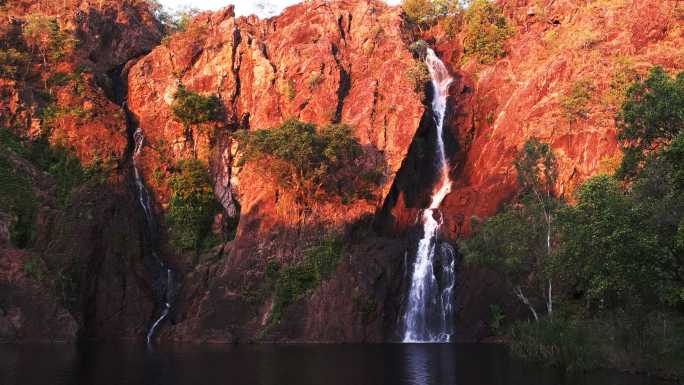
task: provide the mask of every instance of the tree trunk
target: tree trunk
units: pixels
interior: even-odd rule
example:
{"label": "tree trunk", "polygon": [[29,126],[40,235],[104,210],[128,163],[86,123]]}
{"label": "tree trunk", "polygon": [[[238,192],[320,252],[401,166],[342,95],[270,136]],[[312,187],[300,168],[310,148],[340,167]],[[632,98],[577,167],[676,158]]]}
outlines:
{"label": "tree trunk", "polygon": [[516,286],[514,289],[514,294],[526,305],[527,305],[533,316],[536,321],[540,320],[536,311],[529,301],[527,297],[524,295],[520,286]]}

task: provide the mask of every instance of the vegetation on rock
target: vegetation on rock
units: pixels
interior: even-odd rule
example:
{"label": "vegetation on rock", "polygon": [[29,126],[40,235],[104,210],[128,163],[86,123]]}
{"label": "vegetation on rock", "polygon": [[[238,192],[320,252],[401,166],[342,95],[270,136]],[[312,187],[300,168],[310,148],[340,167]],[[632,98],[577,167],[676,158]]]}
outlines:
{"label": "vegetation on rock", "polygon": [[[467,261],[495,267],[514,286],[524,282],[539,288],[538,277],[554,279],[558,311],[533,323],[519,322],[513,325],[510,334],[513,351],[524,357],[574,369],[627,366],[677,376],[684,375],[680,364],[684,358],[684,315],[680,312],[684,301],[684,144],[683,74],[671,79],[661,68],[654,68],[648,78],[633,84],[617,117],[626,155],[618,177],[627,178],[627,183],[609,175],[598,175],[586,181],[575,193],[575,205],[565,205],[560,201],[549,198],[549,207],[553,207],[553,231],[545,233],[546,215],[533,215],[537,206],[520,199],[500,213],[480,224],[471,238],[464,242],[462,249]],[[551,297],[549,288],[548,294],[530,298],[528,305],[540,302]],[[544,166],[528,174],[542,177],[550,167]],[[540,251],[548,233],[547,253]],[[519,175],[524,169],[516,162]]]}
{"label": "vegetation on rock", "polygon": [[169,228],[170,243],[179,253],[191,251],[196,255],[202,250],[214,245],[216,241],[212,233],[212,224],[219,205],[214,196],[210,177],[204,164],[197,160],[186,160],[178,162],[169,180],[171,194],[166,215],[166,222]]}
{"label": "vegetation on rock", "polygon": [[310,291],[316,288],[333,273],[343,252],[343,244],[340,238],[334,234],[321,240],[315,245],[306,250],[301,261],[297,263],[280,267],[270,266],[270,275],[275,283],[272,306],[269,323],[274,324],[280,321],[287,306],[294,302]]}
{"label": "vegetation on rock", "polygon": [[508,38],[512,36],[514,32],[507,19],[500,8],[492,2],[488,0],[473,0],[464,15],[464,52],[467,57],[475,57],[479,63],[485,64],[489,64],[506,55],[505,44]]}
{"label": "vegetation on rock", "polygon": [[460,0],[402,0],[401,6],[408,20],[422,28],[428,27],[440,24],[450,38],[460,31],[462,20],[462,13],[463,9]]}
{"label": "vegetation on rock", "polygon": [[618,138],[622,142],[624,155],[623,161],[618,174],[623,177],[633,177],[643,165],[648,156],[657,148],[672,141],[684,129],[684,71],[672,79],[661,67],[654,67],[645,80],[634,83],[628,90],[626,99],[617,118]]}
{"label": "vegetation on rock", "polygon": [[252,131],[238,131],[235,135],[243,152],[241,162],[257,161],[284,187],[290,188],[302,204],[317,198],[324,193],[350,198],[368,196],[370,188],[380,182],[378,177],[368,177],[373,170],[369,170],[361,163],[363,152],[359,143],[353,138],[350,126],[334,124],[319,128],[312,124],[290,119],[277,128]]}

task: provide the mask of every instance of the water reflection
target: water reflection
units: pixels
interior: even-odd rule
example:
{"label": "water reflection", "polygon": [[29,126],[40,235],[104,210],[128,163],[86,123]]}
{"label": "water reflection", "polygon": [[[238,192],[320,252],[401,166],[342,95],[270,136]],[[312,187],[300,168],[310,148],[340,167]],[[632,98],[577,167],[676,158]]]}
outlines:
{"label": "water reflection", "polygon": [[414,344],[368,345],[250,345],[213,347],[187,346],[159,347],[155,350],[146,349],[141,345],[56,346],[42,345],[0,345],[0,384],[5,385],[209,385],[213,384],[230,385],[497,385],[659,385],[664,384],[653,379],[610,372],[604,372],[567,377],[560,371],[526,364],[511,359],[503,347],[489,345]]}

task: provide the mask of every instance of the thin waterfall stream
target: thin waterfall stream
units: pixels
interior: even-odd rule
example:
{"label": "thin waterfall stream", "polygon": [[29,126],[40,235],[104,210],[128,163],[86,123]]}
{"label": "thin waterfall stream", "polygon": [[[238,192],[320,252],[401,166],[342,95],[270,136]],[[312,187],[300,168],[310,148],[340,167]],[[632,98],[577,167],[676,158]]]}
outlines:
{"label": "thin waterfall stream", "polygon": [[143,177],[138,165],[138,161],[144,146],[145,138],[144,133],[139,126],[133,133],[134,146],[133,157],[133,169],[138,195],[138,200],[143,211],[145,222],[145,249],[151,258],[146,258],[146,264],[153,277],[153,287],[155,295],[155,303],[156,307],[161,309],[160,313],[148,330],[146,337],[147,344],[151,345],[155,333],[160,325],[169,315],[172,309],[174,289],[173,270],[161,259],[157,253],[156,236],[157,229],[156,228],[154,215],[151,204],[151,196],[149,191],[145,185]]}
{"label": "thin waterfall stream", "polygon": [[418,244],[406,305],[402,319],[403,329],[403,342],[449,342],[453,333],[453,292],[455,284],[455,265],[453,249],[447,244],[438,241],[437,236],[443,221],[439,206],[451,190],[452,182],[449,176],[449,166],[446,157],[443,135],[443,127],[449,93],[449,87],[453,80],[445,66],[433,50],[428,48],[425,60],[431,76],[431,81],[434,92],[432,100],[432,109],[436,130],[437,143],[436,150],[440,175],[437,189],[433,192],[429,207],[423,210],[420,218],[424,232]]}

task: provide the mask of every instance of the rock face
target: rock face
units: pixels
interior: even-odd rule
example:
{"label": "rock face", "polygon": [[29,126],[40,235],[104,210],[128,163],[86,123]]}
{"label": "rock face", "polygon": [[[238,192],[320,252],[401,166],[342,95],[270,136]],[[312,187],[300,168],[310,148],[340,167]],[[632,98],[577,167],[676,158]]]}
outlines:
{"label": "rock face", "polygon": [[[471,217],[485,218],[494,213],[517,192],[516,172],[511,162],[526,140],[534,137],[551,144],[558,163],[559,176],[555,192],[572,203],[574,190],[586,179],[596,174],[613,172],[619,164],[621,155],[616,138],[615,115],[620,106],[620,98],[616,96],[621,79],[631,71],[644,75],[653,65],[661,65],[669,72],[676,73],[684,69],[684,59],[681,48],[684,41],[684,21],[681,17],[681,6],[674,1],[643,0],[604,2],[597,4],[568,0],[564,1],[500,1],[506,13],[515,24],[517,33],[508,45],[509,55],[492,66],[478,66],[471,60],[458,71],[462,78],[461,84],[454,89],[454,117],[453,132],[462,147],[456,161],[455,188],[442,204],[448,236],[451,240],[469,232]],[[468,338],[482,336],[482,322],[489,319],[488,309],[478,305],[483,302],[500,303],[511,297],[495,279],[480,271],[461,271],[463,280],[458,297],[460,331]],[[590,97],[582,114],[569,114],[563,99],[579,84],[585,84]],[[450,42],[437,39],[437,46],[444,55],[450,55]]]}
{"label": "rock face", "polygon": [[[55,159],[39,168],[33,162],[35,157],[12,148],[9,144],[0,144],[0,160],[10,163],[16,172],[27,177],[36,199],[37,210],[30,250],[17,250],[9,244],[11,227],[16,220],[11,213],[12,207],[0,207],[0,341],[73,341],[77,336],[99,338],[138,338],[146,329],[152,306],[150,285],[142,265],[141,234],[137,204],[126,183],[125,157],[128,144],[125,118],[117,97],[120,92],[118,74],[123,64],[153,48],[161,37],[162,28],[144,3],[137,1],[84,1],[21,1],[3,2],[0,26],[3,53],[14,50],[25,55],[16,72],[7,71],[7,65],[0,73],[0,128],[9,130],[23,139],[45,136],[50,144],[71,149],[84,166],[105,167],[111,170],[108,180],[94,186],[86,185],[71,193],[67,202],[58,202],[57,195],[62,182],[43,171],[62,159]],[[31,48],[22,31],[33,16],[53,22],[69,38],[78,40],[76,47],[43,61],[38,49]]]}
{"label": "rock face", "polygon": [[[235,18],[232,6],[196,17],[184,32],[174,33],[160,43],[162,28],[142,1],[68,0],[66,8],[49,2],[23,0],[11,3],[9,20],[0,25],[1,48],[26,49],[20,37],[26,13],[37,12],[59,17],[59,24],[82,42],[72,54],[42,72],[38,59],[26,78],[0,77],[0,123],[25,137],[37,136],[43,122],[39,112],[49,101],[37,91],[56,72],[72,74],[83,64],[76,79],[49,89],[56,105],[70,109],[52,121],[51,143],[72,147],[84,165],[110,158],[116,166],[107,184],[76,191],[73,205],[63,209],[48,203],[41,220],[34,250],[20,252],[7,245],[12,219],[0,208],[0,340],[52,339],[71,340],[77,334],[94,338],[142,338],[153,313],[153,285],[143,265],[143,223],[130,173],[131,129],[141,128],[146,143],[137,161],[152,192],[160,222],[171,195],[166,179],[179,161],[196,156],[209,166],[216,196],[224,208],[219,218],[240,217],[235,237],[196,259],[162,246],[163,257],[179,272],[180,289],[172,325],[161,328],[161,339],[200,342],[271,341],[317,341],[374,342],[391,339],[402,301],[404,264],[415,245],[414,225],[420,209],[426,205],[434,183],[434,125],[422,91],[405,75],[418,64],[406,47],[419,37],[405,23],[400,9],[375,0],[315,0],[292,6],[273,19]],[[659,64],[671,71],[684,69],[684,13],[677,1],[644,0],[604,1],[597,5],[578,0],[499,0],[516,32],[507,45],[508,56],[488,66],[462,57],[461,37],[449,38],[434,28],[421,37],[430,42],[454,75],[445,137],[454,187],[442,204],[443,238],[454,242],[469,233],[471,218],[492,216],[517,190],[513,158],[526,140],[533,137],[552,144],[559,166],[557,193],[569,201],[576,186],[595,173],[612,171],[620,160],[614,118],[618,107],[620,80]],[[367,198],[346,202],[332,195],[305,209],[255,164],[240,165],[238,149],[230,134],[239,129],[256,130],[274,128],[290,116],[316,124],[347,123],[365,151],[356,163],[380,168],[383,178]],[[346,246],[332,276],[288,306],[276,324],[270,323],[275,288],[265,284],[269,260],[284,266],[298,263],[310,245],[331,234],[340,234]],[[457,337],[467,341],[487,336],[488,304],[508,300],[502,284],[486,272],[466,269],[459,272]],[[187,130],[174,119],[170,107],[181,84],[195,93],[218,96],[222,106],[222,120]],[[75,304],[63,305],[48,285],[25,275],[25,259],[38,257],[49,271],[73,271],[80,288]],[[579,87],[591,96],[579,105],[567,97]],[[120,105],[126,99],[131,114],[130,126]],[[49,196],[54,180],[38,185]],[[41,297],[34,309],[28,299]]]}
{"label": "rock face", "polygon": [[41,283],[27,276],[24,268],[26,260],[33,258],[28,254],[0,246],[0,301],[0,343],[7,342],[27,341],[40,342],[75,342],[78,329],[77,323],[73,317]]}
{"label": "rock face", "polygon": [[[189,282],[187,309],[183,310],[173,338],[230,341],[236,338],[254,338],[264,328],[269,306],[261,303],[252,306],[244,294],[262,278],[266,260],[273,258],[284,263],[296,261],[311,242],[331,231],[340,231],[374,213],[381,205],[408,151],[425,111],[421,98],[405,75],[406,71],[416,63],[407,49],[401,11],[377,1],[315,1],[290,7],[274,19],[235,18],[232,7],[198,16],[185,32],[177,34],[130,67],[128,75],[128,104],[147,140],[143,156],[146,174],[172,167],[175,161],[191,157],[194,143],[199,158],[209,161],[216,183],[216,191],[227,191],[240,202],[241,212],[237,236],[228,249],[225,264],[215,269],[203,288]],[[307,215],[261,170],[249,165],[242,169],[236,168],[234,147],[226,134],[239,128],[253,130],[274,127],[290,117],[318,124],[345,123],[352,127],[354,136],[364,148],[366,161],[382,166],[383,182],[375,189],[373,198],[344,204],[334,197],[320,203]],[[357,297],[372,297],[372,303],[377,303],[372,285],[361,289],[352,270],[327,283],[308,301],[291,312],[301,319],[282,322],[272,338],[307,340],[380,340],[382,336],[382,316],[369,338],[357,322],[340,322],[339,312],[350,312],[351,298],[331,299],[331,293],[358,291]],[[180,84],[193,92],[218,95],[224,108],[224,123],[218,128],[219,138],[211,139],[198,131],[189,141],[182,125],[172,118],[170,106]],[[168,195],[163,184],[153,186],[163,205]],[[327,331],[330,322],[340,323],[338,332]],[[369,261],[362,261],[363,269],[378,269]],[[381,265],[388,266],[388,256],[380,255]],[[227,210],[231,203],[224,200]]]}

